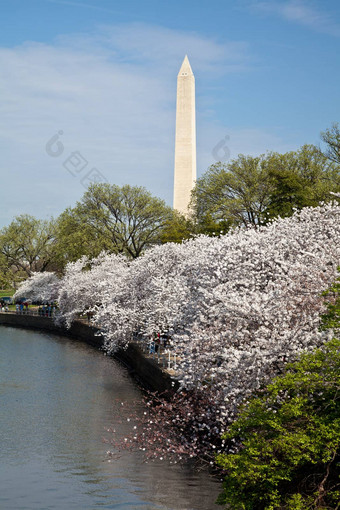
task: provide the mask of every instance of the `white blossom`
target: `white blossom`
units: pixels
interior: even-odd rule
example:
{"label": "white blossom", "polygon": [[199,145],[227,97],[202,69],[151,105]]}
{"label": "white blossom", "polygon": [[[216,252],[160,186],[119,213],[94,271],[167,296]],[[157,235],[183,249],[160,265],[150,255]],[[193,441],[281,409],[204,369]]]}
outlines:
{"label": "white blossom", "polygon": [[340,260],[340,205],[328,204],[313,208],[306,208],[289,218],[279,219],[263,227],[246,229],[240,228],[218,238],[203,236],[178,244],[168,243],[151,249],[134,261],[128,261],[121,256],[104,254],[91,261],[85,258],[68,265],[61,283],[58,299],[62,318],[69,325],[78,313],[88,310],[93,312],[93,322],[104,332],[108,352],[126,346],[135,331],[146,336],[158,332],[166,332],[172,336],[172,348],[176,350],[178,378],[182,387],[193,388],[209,385],[225,403],[224,416],[231,416],[238,402],[281,370],[284,363],[294,359],[300,351],[318,346],[325,340],[325,333],[319,332],[319,317],[324,308],[322,293],[334,281]]}
{"label": "white blossom", "polygon": [[16,292],[13,297],[14,299],[25,298],[32,301],[49,302],[55,301],[58,295],[61,281],[53,272],[36,272],[29,278],[22,283]]}

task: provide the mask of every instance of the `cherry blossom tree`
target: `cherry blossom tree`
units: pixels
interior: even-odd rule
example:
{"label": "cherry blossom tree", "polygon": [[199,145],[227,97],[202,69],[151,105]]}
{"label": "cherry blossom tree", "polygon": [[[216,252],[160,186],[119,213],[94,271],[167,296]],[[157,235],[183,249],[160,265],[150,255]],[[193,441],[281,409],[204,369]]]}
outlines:
{"label": "cherry blossom tree", "polygon": [[[247,400],[254,391],[262,387],[276,375],[280,373],[287,362],[295,359],[301,351],[310,351],[330,338],[332,331],[319,331],[320,315],[324,309],[324,298],[321,294],[334,280],[340,257],[340,208],[336,206],[325,206],[313,209],[305,209],[291,218],[277,221],[256,231],[239,229],[219,239],[198,238],[183,245],[179,265],[166,262],[161,256],[166,254],[173,261],[172,247],[168,246],[166,252],[152,250],[139,261],[140,267],[149,268],[143,274],[144,287],[151,290],[139,304],[134,317],[139,314],[143,332],[148,332],[157,326],[170,330],[178,357],[178,376],[181,386],[180,392],[170,399],[155,398],[145,419],[126,441],[126,447],[139,445],[150,456],[182,456],[208,459],[212,462],[213,453],[223,446],[218,437],[234,417],[241,402]],[[163,294],[157,291],[157,285],[162,277],[166,290]],[[158,313],[163,305],[169,312]],[[164,273],[164,265],[171,274]]]}
{"label": "cherry blossom tree", "polygon": [[[168,243],[149,250],[142,256],[130,263],[127,272],[121,275],[120,279],[116,279],[109,299],[103,300],[102,304],[95,311],[94,321],[105,333],[107,349],[111,352],[125,345],[131,340],[133,333],[138,333],[147,336],[160,331],[164,332],[169,330],[173,324],[186,319],[181,314],[181,304],[186,298],[185,294],[186,288],[178,273],[184,261],[185,251],[180,244]],[[170,294],[176,292],[176,298]]]}
{"label": "cherry blossom tree", "polygon": [[[125,282],[129,289],[122,301],[124,312],[121,316],[121,328],[124,332],[124,342],[138,328],[141,333],[149,334],[153,331],[166,331],[171,334],[178,357],[178,378],[182,388],[202,388],[209,385],[223,402],[226,418],[231,418],[240,401],[281,370],[284,363],[295,358],[300,351],[318,346],[325,340],[326,333],[318,332],[319,316],[323,309],[322,293],[334,279],[340,258],[340,207],[335,205],[326,205],[315,208],[305,208],[291,218],[279,219],[265,227],[254,229],[237,229],[227,235],[213,239],[202,236],[178,246],[170,244],[152,249],[131,265]],[[114,299],[98,308],[95,319],[100,325],[104,317],[109,349],[116,349],[119,344],[115,335],[116,319],[111,329],[110,320]]]}
{"label": "cherry blossom tree", "polygon": [[123,281],[125,272],[127,271],[127,260],[121,255],[103,253],[96,258],[91,260],[86,256],[75,262],[68,263],[66,267],[58,297],[59,313],[57,317],[57,321],[64,324],[69,327],[74,319],[80,314],[94,311],[104,303],[110,300],[111,296],[115,296],[118,290],[119,282]]}
{"label": "cherry blossom tree", "polygon": [[325,205],[315,208],[306,208],[289,218],[279,219],[266,226],[255,229],[238,228],[219,238],[200,236],[181,245],[170,243],[152,248],[137,260],[128,263],[122,256],[103,255],[91,261],[85,258],[67,266],[59,295],[59,306],[68,325],[77,314],[85,309],[92,309],[94,323],[103,330],[109,352],[125,346],[135,332],[147,335],[157,331],[169,333],[178,355],[178,378],[183,388],[204,387],[208,383],[224,393],[227,412],[242,398],[279,370],[283,363],[294,358],[299,351],[320,345],[324,334],[318,331],[319,315],[323,308],[322,293],[334,279],[340,258],[340,207],[336,205]]}
{"label": "cherry blossom tree", "polygon": [[24,297],[32,301],[51,302],[55,301],[57,299],[61,281],[53,272],[39,272],[37,273],[33,273],[31,277],[24,281],[14,295],[14,300]]}
{"label": "cherry blossom tree", "polygon": [[[319,330],[319,318],[325,309],[323,293],[335,279],[340,259],[340,205],[328,204],[314,208],[305,208],[289,218],[278,219],[267,225],[256,229],[240,227],[218,238],[202,236],[177,244],[169,243],[151,248],[136,260],[128,261],[122,256],[103,254],[92,261],[85,257],[68,265],[60,286],[58,298],[62,320],[69,326],[76,316],[85,310],[92,312],[94,324],[101,329],[109,352],[126,347],[136,333],[147,336],[155,332],[166,333],[171,336],[171,347],[177,354],[177,379],[180,387],[178,396],[165,399],[163,408],[159,408],[164,430],[170,425],[177,429],[180,443],[171,452],[189,452],[196,457],[218,445],[216,439],[235,415],[240,404],[249,398],[251,394],[281,372],[285,363],[294,360],[301,351],[310,351],[328,339],[332,332]],[[201,446],[203,426],[206,440],[203,450],[190,448],[199,436]],[[148,429],[135,437],[146,438],[152,443],[152,432]],[[155,414],[146,422],[159,422]],[[159,449],[162,456],[166,449],[166,442]]]}

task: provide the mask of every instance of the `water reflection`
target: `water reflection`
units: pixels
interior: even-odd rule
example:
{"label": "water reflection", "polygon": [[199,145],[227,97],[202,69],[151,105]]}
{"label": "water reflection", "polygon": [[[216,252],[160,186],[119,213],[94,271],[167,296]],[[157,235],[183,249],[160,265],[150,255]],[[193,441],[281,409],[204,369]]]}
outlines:
{"label": "water reflection", "polygon": [[121,365],[88,346],[62,337],[0,326],[0,400],[1,404],[0,423],[1,448],[0,453],[0,508],[20,510],[77,509],[111,508],[132,510],[136,509],[207,510],[215,508],[214,501],[219,490],[219,484],[205,473],[193,473],[190,469],[159,462],[146,464],[139,453],[124,452],[109,463],[106,453],[107,447],[102,441],[105,428],[115,423],[120,413],[120,401],[129,401],[141,409],[141,392]]}

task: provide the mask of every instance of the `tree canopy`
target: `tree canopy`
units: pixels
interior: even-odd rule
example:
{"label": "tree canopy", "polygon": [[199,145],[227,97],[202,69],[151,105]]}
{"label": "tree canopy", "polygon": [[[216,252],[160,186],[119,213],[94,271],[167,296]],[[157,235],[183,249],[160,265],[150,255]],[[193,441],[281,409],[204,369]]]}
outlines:
{"label": "tree canopy", "polygon": [[211,229],[215,232],[224,231],[232,225],[252,225],[257,226],[265,223],[269,220],[279,216],[284,217],[292,215],[295,209],[311,206],[316,206],[321,202],[326,202],[332,200],[331,192],[336,192],[340,190],[340,165],[335,161],[331,161],[316,147],[312,145],[304,145],[301,149],[283,154],[271,153],[257,157],[239,155],[238,158],[225,164],[219,163],[211,166],[208,170],[197,182],[193,194],[192,203],[196,222],[208,234]]}
{"label": "tree canopy", "polygon": [[3,228],[0,232],[0,252],[4,264],[3,268],[4,272],[12,270],[12,272],[28,277],[34,272],[46,270],[54,258],[55,238],[55,226],[53,221],[40,220],[28,215],[20,215],[13,220],[9,226]]}
{"label": "tree canopy", "polygon": [[111,245],[99,231],[94,229],[90,222],[86,220],[83,214],[76,208],[68,208],[56,219],[56,246],[55,255],[57,265],[62,272],[68,262],[74,262],[83,256],[95,257],[99,255],[101,251],[108,250]]}
{"label": "tree canopy", "polygon": [[330,159],[334,163],[340,164],[340,131],[338,123],[334,123],[331,128],[327,129],[321,133],[321,138],[326,144],[326,148],[325,153],[326,157]]}
{"label": "tree canopy", "polygon": [[212,165],[202,177],[197,180],[193,193],[193,207],[198,224],[204,224],[208,218],[215,223],[217,232],[220,230],[219,223],[223,221],[230,225],[234,224],[259,224],[267,206],[271,183],[267,171],[263,164],[265,156],[254,157],[241,155],[227,164],[219,163]]}
{"label": "tree canopy", "polygon": [[132,258],[138,257],[146,247],[159,242],[161,231],[173,215],[172,209],[166,205],[164,201],[154,197],[144,188],[126,185],[121,187],[108,184],[93,184],[88,189],[79,203],[72,209],[68,209],[58,220],[61,243],[71,255],[73,260],[75,254],[80,255],[89,254],[96,255],[103,249],[113,253],[123,253]]}

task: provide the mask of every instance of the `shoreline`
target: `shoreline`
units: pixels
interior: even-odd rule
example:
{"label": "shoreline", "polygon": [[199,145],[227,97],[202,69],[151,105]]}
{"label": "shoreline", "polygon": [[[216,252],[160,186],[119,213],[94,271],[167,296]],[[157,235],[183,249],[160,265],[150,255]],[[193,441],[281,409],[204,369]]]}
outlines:
{"label": "shoreline", "polygon": [[[71,338],[76,341],[81,341],[99,350],[103,350],[104,341],[98,329],[91,325],[78,321],[73,322],[69,329],[61,326],[57,326],[51,318],[42,316],[37,316],[4,312],[0,312],[0,325],[47,332]],[[173,388],[175,381],[163,370],[158,365],[153,359],[145,357],[141,349],[135,343],[130,343],[126,349],[117,351],[112,357],[121,363],[125,365],[132,377],[145,388],[162,392]]]}

